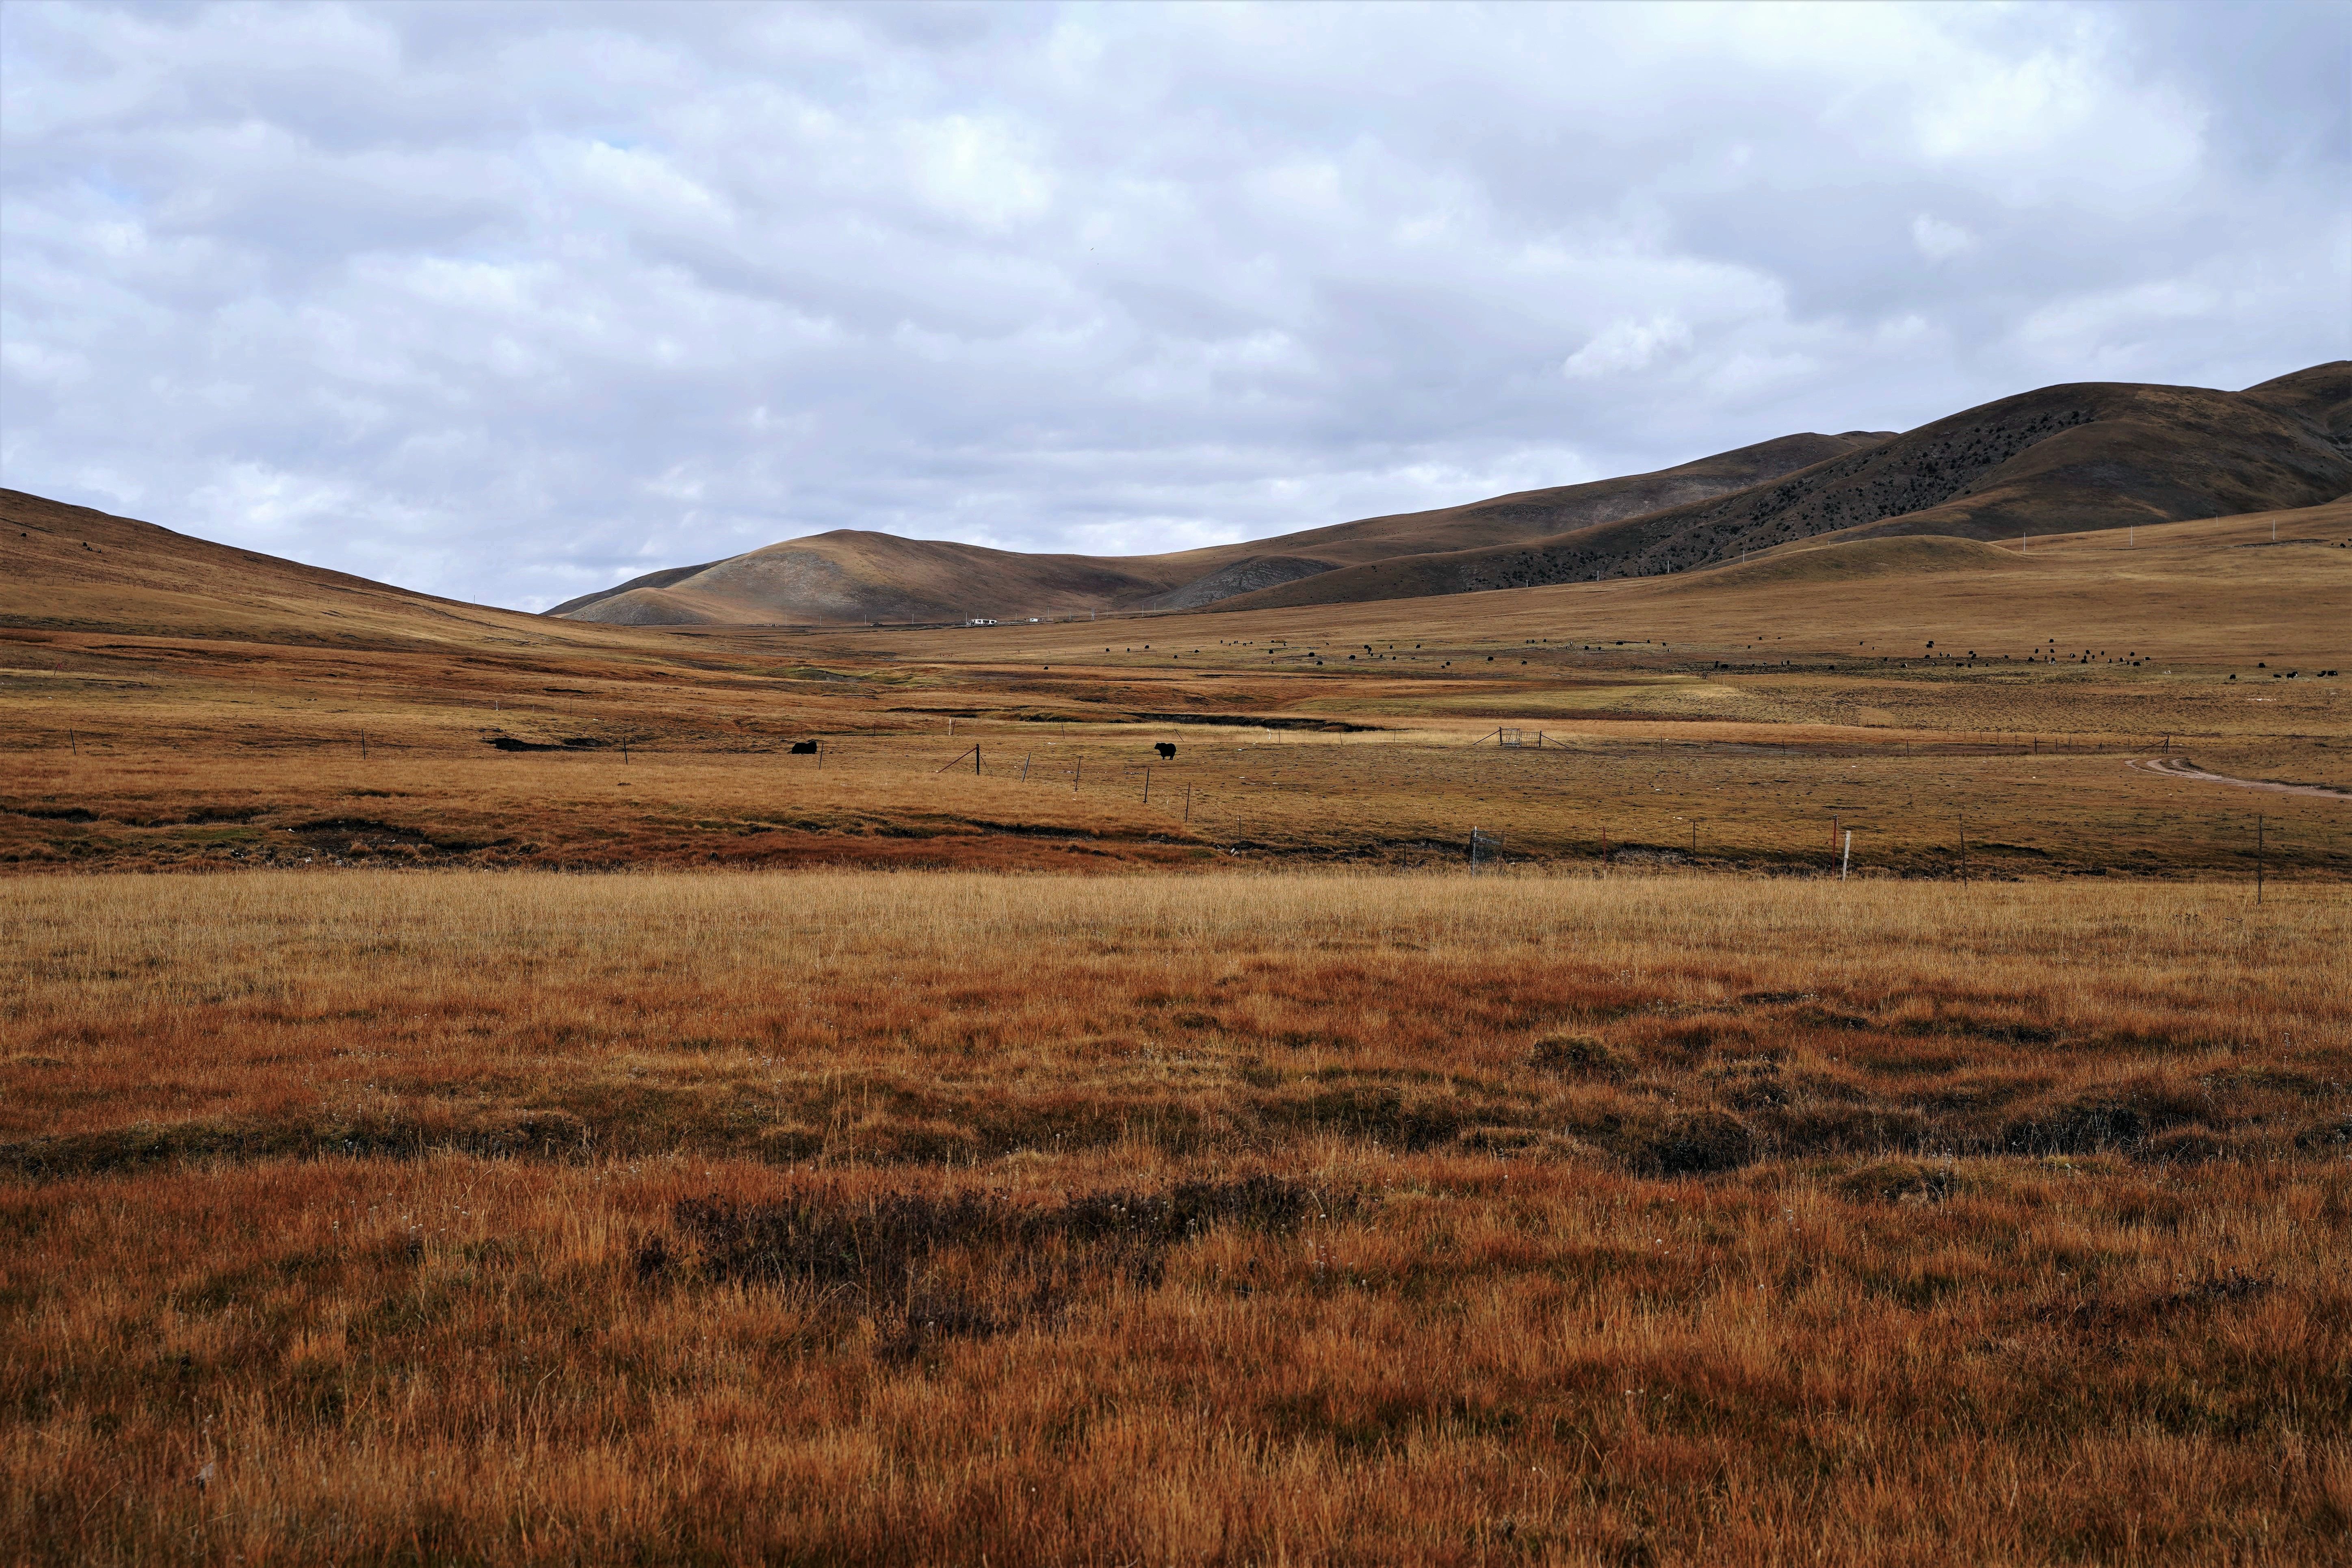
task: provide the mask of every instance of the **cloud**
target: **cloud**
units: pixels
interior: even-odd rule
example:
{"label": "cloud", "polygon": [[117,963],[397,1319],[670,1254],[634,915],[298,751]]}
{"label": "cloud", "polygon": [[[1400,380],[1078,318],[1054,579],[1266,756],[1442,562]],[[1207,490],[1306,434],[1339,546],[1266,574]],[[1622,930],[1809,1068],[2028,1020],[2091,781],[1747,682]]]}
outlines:
{"label": "cloud", "polygon": [[1667,313],[1645,321],[1617,320],[1564,361],[1562,372],[1570,378],[1593,379],[1647,369],[1663,355],[1686,352],[1693,344],[1689,328],[1675,316]]}
{"label": "cloud", "polygon": [[1445,7],[572,7],[58,5],[0,7],[0,477],[8,484],[416,586],[535,607],[638,572],[844,526],[1041,549],[1155,551],[1666,465],[1800,428],[1898,427],[2047,381],[2112,376],[2239,385],[2352,351],[2340,74],[2352,26],[2339,6]]}

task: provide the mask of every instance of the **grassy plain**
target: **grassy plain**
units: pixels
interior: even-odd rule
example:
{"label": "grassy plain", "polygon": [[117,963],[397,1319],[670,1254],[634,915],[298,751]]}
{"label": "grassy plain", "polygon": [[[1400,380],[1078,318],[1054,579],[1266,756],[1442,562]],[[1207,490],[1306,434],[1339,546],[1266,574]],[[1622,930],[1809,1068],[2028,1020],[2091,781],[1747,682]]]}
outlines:
{"label": "grassy plain", "polygon": [[2352,1524],[2352,1095],[2347,906],[2323,888],[2266,900],[2204,883],[1789,882],[1658,875],[624,876],[311,870],[194,879],[110,876],[17,881],[5,920],[3,1401],[7,1536],[30,1561],[1559,1562],[2323,1562]]}
{"label": "grassy plain", "polygon": [[[2257,844],[2271,868],[2340,878],[2352,865],[2344,802],[2165,777],[2130,763],[2181,756],[2215,773],[2352,791],[2352,715],[2341,679],[2352,616],[2352,506],[2267,518],[2221,520],[2036,543],[2023,558],[1971,541],[1889,540],[1777,554],[1717,574],[1297,611],[929,631],[644,631],[374,601],[351,610],[366,630],[297,640],[281,609],[232,614],[216,587],[217,635],[93,629],[26,613],[0,632],[0,857],[24,869],[401,861],[569,868],[658,864],[1013,866],[1363,861],[1412,865],[1460,858],[1473,826],[1501,834],[1506,858],[1557,863],[1627,857],[1751,870],[1826,870],[1849,827],[1865,872],[1958,876],[1966,829],[1973,875],[2252,873]],[[119,584],[121,626],[194,615],[184,595]],[[1492,732],[1506,726],[1545,734],[1541,750],[1497,751]],[[308,626],[357,591],[316,589]],[[1968,559],[1918,561],[1948,544]]]}
{"label": "grassy plain", "polygon": [[[2337,1561],[2352,1511],[2352,1118],[2346,906],[2352,731],[2343,693],[2352,507],[2031,543],[1893,540],[1778,552],[1716,574],[1313,609],[999,627],[657,630],[567,624],[427,599],[13,499],[0,561],[0,1541],[30,1562],[2283,1563]],[[2292,795],[2151,772],[2177,759]],[[1500,836],[1496,866],[1464,874],[1470,827]]]}

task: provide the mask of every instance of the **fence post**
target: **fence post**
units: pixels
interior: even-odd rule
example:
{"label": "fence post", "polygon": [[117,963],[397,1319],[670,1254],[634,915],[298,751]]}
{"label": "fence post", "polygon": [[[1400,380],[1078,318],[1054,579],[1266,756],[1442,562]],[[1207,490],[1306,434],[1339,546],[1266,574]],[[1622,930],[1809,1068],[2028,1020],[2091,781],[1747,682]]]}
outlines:
{"label": "fence post", "polygon": [[1850,870],[1852,831],[1848,829],[1844,835],[1844,845],[1841,873],[1841,881],[1845,880]]}

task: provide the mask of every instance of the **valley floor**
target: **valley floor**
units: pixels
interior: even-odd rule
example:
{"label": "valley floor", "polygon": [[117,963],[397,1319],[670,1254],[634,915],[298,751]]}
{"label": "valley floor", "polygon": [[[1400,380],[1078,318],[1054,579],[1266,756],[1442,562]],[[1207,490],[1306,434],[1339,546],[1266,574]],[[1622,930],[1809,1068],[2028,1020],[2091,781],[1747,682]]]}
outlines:
{"label": "valley floor", "polygon": [[2342,1562],[2352,1499],[2352,719],[2343,688],[2352,509],[2331,507],[1956,551],[1899,540],[1787,551],[1709,574],[1292,610],[934,629],[589,626],[425,599],[180,541],[90,514],[22,520],[0,613],[0,1541],[26,1563],[2280,1563]]}

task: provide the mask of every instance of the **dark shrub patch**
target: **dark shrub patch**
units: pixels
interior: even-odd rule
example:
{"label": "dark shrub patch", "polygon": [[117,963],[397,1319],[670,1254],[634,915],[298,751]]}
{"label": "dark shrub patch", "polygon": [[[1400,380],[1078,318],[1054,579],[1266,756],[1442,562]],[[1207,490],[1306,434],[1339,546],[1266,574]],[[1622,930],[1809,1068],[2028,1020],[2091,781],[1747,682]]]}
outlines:
{"label": "dark shrub patch", "polygon": [[2010,1152],[2039,1154],[2077,1154],[2110,1148],[2130,1148],[2169,1127],[2199,1119],[2205,1098],[2158,1079],[2115,1086],[2037,1110],[2010,1122],[2002,1131],[2001,1146]]}
{"label": "dark shrub patch", "polygon": [[[1078,1194],[1055,1206],[1027,1205],[973,1192],[945,1197],[903,1192],[856,1197],[824,1186],[777,1204],[746,1205],[718,1199],[683,1199],[672,1212],[683,1246],[658,1232],[640,1244],[636,1262],[639,1278],[652,1282],[683,1272],[734,1282],[841,1288],[860,1315],[890,1318],[897,1325],[884,1342],[886,1353],[903,1359],[933,1340],[997,1333],[1024,1316],[1049,1310],[1082,1286],[1123,1278],[1147,1289],[1160,1282],[1168,1249],[1222,1227],[1286,1236],[1310,1221],[1352,1213],[1359,1203],[1353,1194],[1328,1197],[1298,1184],[1265,1174],[1228,1182],[1183,1184],[1161,1192],[1105,1190]],[[978,1297],[985,1286],[996,1299],[986,1305]]]}
{"label": "dark shrub patch", "polygon": [[578,1117],[562,1110],[532,1109],[517,1113],[510,1121],[478,1127],[458,1141],[461,1146],[489,1154],[518,1153],[557,1155],[578,1152],[589,1143],[591,1135],[586,1124]]}
{"label": "dark shrub patch", "polygon": [[1736,1169],[1754,1162],[1758,1154],[1756,1135],[1746,1122],[1723,1111],[1701,1110],[1674,1116],[1655,1128],[1629,1132],[1621,1142],[1621,1152],[1633,1168],[1644,1173],[1666,1175],[1701,1174]]}
{"label": "dark shrub patch", "polygon": [[1925,1118],[1907,1109],[1880,1105],[1811,1102],[1752,1113],[1783,1156],[1834,1152],[1858,1152],[1915,1148],[1927,1139],[1931,1128]]}
{"label": "dark shrub patch", "polygon": [[1108,1189],[1073,1196],[1057,1207],[1027,1205],[973,1192],[945,1198],[907,1192],[851,1198],[828,1186],[775,1205],[743,1205],[717,1199],[683,1199],[673,1210],[674,1223],[698,1247],[704,1273],[731,1280],[850,1285],[869,1289],[887,1289],[949,1248],[966,1247],[1009,1257],[1058,1243],[1081,1248],[1126,1246],[1155,1253],[1224,1225],[1269,1234],[1290,1234],[1307,1221],[1354,1210],[1354,1197],[1328,1198],[1299,1184],[1263,1174],[1229,1182],[1184,1184],[1157,1194]]}
{"label": "dark shrub patch", "polygon": [[1821,1029],[1862,1030],[1871,1027],[1869,1019],[1817,1005],[1798,1008],[1787,1016],[1787,1021],[1793,1026]]}
{"label": "dark shrub patch", "polygon": [[1604,1043],[1589,1036],[1551,1036],[1536,1042],[1528,1058],[1528,1065],[1539,1069],[1570,1076],[1617,1079],[1623,1077],[1630,1067],[1623,1056]]}
{"label": "dark shrub patch", "polygon": [[1379,1084],[1336,1085],[1305,1096],[1262,1099],[1258,1110],[1268,1125],[1325,1131],[1392,1143],[1407,1149],[1426,1148],[1454,1138],[1467,1119],[1462,1107],[1448,1098],[1431,1096],[1408,1100],[1394,1087]]}
{"label": "dark shrub patch", "polygon": [[2226,1158],[2239,1152],[2231,1142],[2200,1124],[2188,1124],[2158,1133],[2133,1151],[2132,1159],[2149,1163],[2194,1164]]}
{"label": "dark shrub patch", "polygon": [[2053,1044],[2062,1037],[2057,1029],[2015,1018],[1985,1018],[1964,1013],[1948,1013],[1927,1018],[1908,1020],[1901,1026],[1903,1033],[1913,1035],[1951,1035],[2011,1045]]}
{"label": "dark shrub patch", "polygon": [[2303,1131],[2295,1137],[2295,1144],[2300,1149],[2326,1152],[2341,1154],[2352,1149],[2352,1116],[2344,1116],[2320,1121]]}

